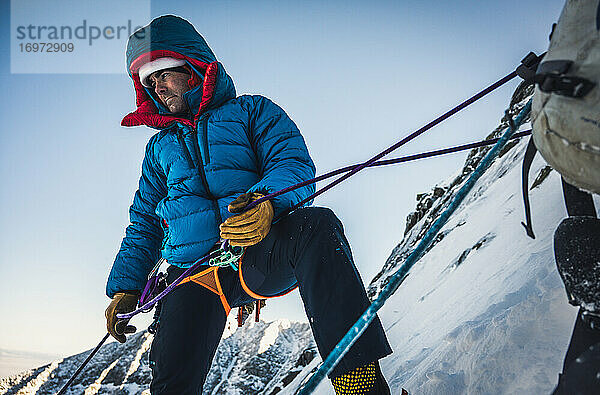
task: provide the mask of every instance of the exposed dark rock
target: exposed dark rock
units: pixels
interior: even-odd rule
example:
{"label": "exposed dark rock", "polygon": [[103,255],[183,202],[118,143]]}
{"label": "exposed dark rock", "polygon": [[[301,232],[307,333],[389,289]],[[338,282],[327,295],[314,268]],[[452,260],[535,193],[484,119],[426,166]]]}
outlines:
{"label": "exposed dark rock", "polygon": [[[367,290],[367,295],[371,300],[375,299],[388,282],[390,277],[406,259],[437,219],[440,214],[450,203],[457,192],[492,147],[486,146],[472,149],[468,154],[460,174],[450,182],[448,186],[435,186],[430,192],[418,194],[415,210],[407,215],[403,240],[395,247],[381,270],[372,280]],[[533,95],[533,86],[522,83],[516,90],[512,97],[509,109],[501,119],[499,124],[485,139],[499,138],[509,126],[509,117],[514,119],[524,107],[527,99]],[[427,252],[443,239],[452,230],[448,230],[438,234],[426,251]],[[511,152],[519,141],[510,141],[501,151],[501,155]],[[502,176],[508,169],[499,171],[498,177]],[[461,264],[469,253],[464,253]],[[524,121],[529,121],[529,115]]]}
{"label": "exposed dark rock", "polygon": [[537,187],[543,183],[552,171],[551,167],[547,165],[547,166],[543,167],[539,172],[531,186],[530,189],[531,190]]}

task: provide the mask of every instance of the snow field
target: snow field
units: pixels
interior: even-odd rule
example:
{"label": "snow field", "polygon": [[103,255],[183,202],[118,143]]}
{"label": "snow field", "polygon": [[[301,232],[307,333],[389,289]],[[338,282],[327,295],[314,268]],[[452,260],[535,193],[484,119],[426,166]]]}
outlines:
{"label": "snow field", "polygon": [[[554,229],[565,215],[559,176],[554,172],[537,188],[530,192],[535,240],[529,239],[520,223],[524,218],[520,184],[521,180],[520,162],[527,141],[521,141],[517,147],[495,161],[475,186],[469,196],[441,231],[447,234],[416,264],[403,284],[382,309],[380,314],[395,352],[381,363],[383,370],[396,392],[402,385],[414,394],[435,394],[548,393],[554,388],[568,344],[577,309],[569,305],[554,262],[552,243]],[[538,156],[531,172],[532,179],[545,164]]]}

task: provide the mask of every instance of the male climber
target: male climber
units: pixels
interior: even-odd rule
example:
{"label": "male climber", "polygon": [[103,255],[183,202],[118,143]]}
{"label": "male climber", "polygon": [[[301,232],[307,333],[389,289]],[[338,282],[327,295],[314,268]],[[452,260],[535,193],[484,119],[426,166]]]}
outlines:
{"label": "male climber", "polygon": [[[303,207],[287,214],[288,210],[314,192],[314,184],[263,202],[245,212],[244,207],[262,196],[314,177],[315,168],[298,128],[281,108],[265,97],[245,95],[237,97],[233,82],[204,40],[188,21],[169,15],[157,18],[129,38],[127,49],[127,67],[135,88],[137,109],[122,120],[124,126],[145,125],[159,130],[147,143],[139,186],[130,209],[130,222],[108,279],[107,295],[113,299],[106,311],[108,331],[120,342],[134,329],[116,318],[117,313],[133,311],[150,271],[161,256],[168,262],[167,283],[177,278],[199,258],[219,247],[224,238],[232,245],[245,248],[236,270],[231,267],[205,267],[176,288],[161,301],[157,327],[150,354],[150,363],[153,375],[150,389],[153,394],[200,394],[223,331],[229,310],[262,299],[282,295],[298,286],[320,355],[326,357],[337,343],[370,304],[356,268],[340,221],[329,208]],[[336,394],[390,394],[377,361],[392,352],[380,322],[377,317],[330,374]]]}

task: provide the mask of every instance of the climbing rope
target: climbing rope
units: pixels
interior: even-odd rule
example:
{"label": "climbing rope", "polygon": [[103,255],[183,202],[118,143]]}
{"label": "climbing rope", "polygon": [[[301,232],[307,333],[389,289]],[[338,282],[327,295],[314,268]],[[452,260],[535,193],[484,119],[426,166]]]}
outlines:
{"label": "climbing rope", "polygon": [[[350,169],[342,176],[317,191],[277,217],[278,219],[323,193],[367,167],[371,166],[384,156],[388,154],[422,134],[475,102],[508,82],[519,75],[517,69],[474,95],[429,123],[404,138],[390,147],[363,163],[354,166]],[[219,256],[218,251],[215,251],[201,258],[195,262],[165,289],[149,301],[132,312],[124,314],[117,314],[117,318],[127,320],[138,314],[151,308],[188,276],[206,262]],[[270,200],[278,196],[298,188],[298,185],[306,185],[316,182],[313,180],[309,180],[267,195],[249,204],[245,209],[248,210],[265,201]],[[227,248],[228,244],[226,241],[223,247]]]}
{"label": "climbing rope", "polygon": [[[320,189],[291,208],[281,214],[278,218],[285,215],[317,197],[365,168],[370,166],[377,161],[435,126],[442,122],[508,82],[520,74],[517,69],[471,97],[414,132],[404,138],[385,150],[381,152],[362,164],[356,165],[348,172],[344,175]],[[284,193],[289,192],[290,188],[285,189],[265,196],[249,204],[246,208],[248,210],[265,201],[271,199]]]}
{"label": "climbing rope", "polygon": [[458,207],[481,176],[500,152],[519,126],[524,122],[531,109],[531,99],[517,116],[514,122],[482,160],[455,196],[445,211],[441,214],[398,270],[390,277],[387,284],[379,295],[335,347],[319,368],[300,390],[299,395],[311,394],[327,374],[331,372],[341,359],[362,334],[370,323],[375,318],[376,313],[403,282],[412,266],[418,261],[451,215]]}
{"label": "climbing rope", "polygon": [[[435,150],[392,159],[376,161],[367,167],[375,167],[384,166],[424,159],[447,154],[459,152],[465,150],[477,148],[485,146],[493,145],[498,142],[499,138],[489,139],[442,149]],[[314,178],[296,184],[285,189],[271,194],[271,199],[280,195],[300,188],[353,170],[360,165],[351,165],[335,170]],[[517,139],[531,135],[532,129],[516,133],[509,139]],[[258,200],[264,201],[264,197]]]}
{"label": "climbing rope", "polygon": [[[376,167],[401,163],[453,153],[475,148],[492,145],[498,142],[500,138],[493,138],[473,143],[411,155],[393,159],[378,161],[373,163],[368,167]],[[155,267],[148,277],[150,277],[140,299],[139,305],[145,305],[148,307],[141,312],[147,312],[151,310],[155,303],[148,303],[151,299],[157,296],[156,293],[160,293],[166,289],[165,277],[158,273],[158,269],[163,261],[161,260]],[[289,191],[300,188],[311,183],[315,183],[334,176],[350,171],[356,167],[356,165],[351,165],[328,173],[307,181],[297,184],[287,189]],[[81,371],[83,368],[96,353],[108,338],[109,334],[107,333],[100,343],[96,347],[88,356],[84,362],[58,394],[62,395]],[[231,261],[224,261],[219,255],[215,254],[215,258],[209,259],[209,265],[226,266],[230,266]],[[510,139],[516,139],[531,135],[531,129],[514,134]]]}
{"label": "climbing rope", "polygon": [[[277,217],[278,218],[287,214],[354,175],[365,168],[392,164],[410,161],[490,144],[492,140],[476,143],[395,159],[377,162],[382,158],[475,102],[518,76],[525,78],[530,78],[541,58],[530,52],[521,62],[520,66],[515,70],[427,124],[380,153],[363,163],[343,168],[313,179],[305,181],[265,196],[249,204],[245,209],[248,210],[263,202],[301,187],[344,173],[347,173],[317,191]],[[170,284],[166,285],[159,275],[151,277],[144,291],[144,298],[141,298],[137,309],[129,313],[117,314],[118,319],[127,321],[139,313],[149,311],[163,298],[200,267],[210,262],[214,265],[231,265],[231,260],[235,252],[223,258],[224,252],[231,252],[229,244],[226,240],[220,248],[198,259],[177,278]],[[59,393],[63,394],[75,377],[89,361],[108,337],[108,333],[88,357]],[[309,384],[317,380],[317,384],[333,367],[346,351],[341,351],[341,356],[333,363],[324,364],[314,377]],[[497,145],[508,140],[510,135],[500,139],[496,144]],[[328,369],[323,375],[322,372],[324,366]],[[352,344],[356,339],[350,340]],[[312,392],[313,388],[307,390]],[[326,361],[330,360],[330,356]]]}

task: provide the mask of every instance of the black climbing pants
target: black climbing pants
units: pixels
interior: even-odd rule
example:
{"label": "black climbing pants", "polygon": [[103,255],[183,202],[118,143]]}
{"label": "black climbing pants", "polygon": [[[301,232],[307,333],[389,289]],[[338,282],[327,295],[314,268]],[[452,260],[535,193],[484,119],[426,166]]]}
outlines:
{"label": "black climbing pants", "polygon": [[[231,307],[241,306],[255,300],[250,294],[265,296],[280,295],[297,285],[321,356],[325,358],[343,336],[370,304],[361,279],[354,265],[349,245],[344,235],[342,224],[332,211],[326,208],[311,207],[299,209],[274,224],[267,237],[259,243],[246,249],[238,272],[228,268],[219,270],[219,278],[226,297]],[[226,323],[226,314],[218,295],[201,286],[191,282],[175,288],[161,303],[157,332],[150,353],[150,360],[153,376],[150,388],[152,394],[200,394]],[[353,346],[330,375],[334,377],[392,353],[379,319],[375,318],[361,337]],[[184,271],[173,266],[168,271],[168,282],[172,281]]]}

